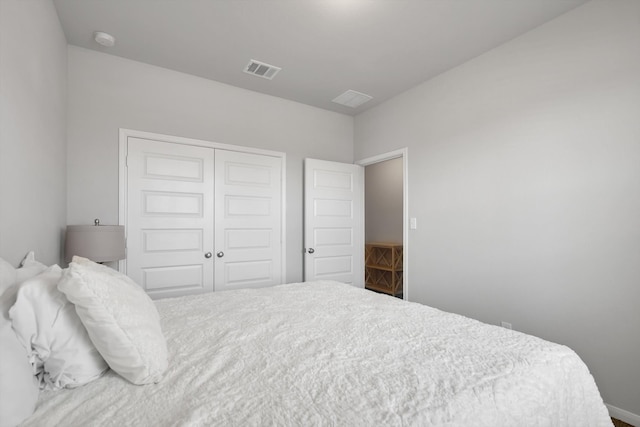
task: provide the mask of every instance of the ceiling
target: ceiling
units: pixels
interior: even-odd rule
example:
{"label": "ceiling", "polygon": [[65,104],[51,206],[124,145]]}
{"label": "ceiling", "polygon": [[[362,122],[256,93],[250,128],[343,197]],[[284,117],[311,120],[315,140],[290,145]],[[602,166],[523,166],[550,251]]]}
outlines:
{"label": "ceiling", "polygon": [[[107,0],[53,0],[68,43],[139,61],[341,113],[355,115],[534,28],[586,2],[586,0]],[[242,73],[251,58],[283,68],[272,81]],[[349,89],[371,95],[372,100],[354,109],[333,103],[332,99]],[[94,31],[106,31],[117,39],[114,47],[106,48],[93,41]]]}

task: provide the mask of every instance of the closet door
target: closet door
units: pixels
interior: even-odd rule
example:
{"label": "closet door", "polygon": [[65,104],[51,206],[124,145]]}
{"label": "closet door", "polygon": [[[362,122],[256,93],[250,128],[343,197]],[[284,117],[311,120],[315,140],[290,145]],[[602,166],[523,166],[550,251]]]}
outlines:
{"label": "closet door", "polygon": [[271,286],[282,283],[283,274],[282,243],[282,158],[263,155],[216,149],[215,157],[215,291],[239,288]]}
{"label": "closet door", "polygon": [[152,299],[213,291],[214,273],[214,226],[214,150],[209,148],[129,137],[127,141],[127,269],[126,273],[146,290]]}

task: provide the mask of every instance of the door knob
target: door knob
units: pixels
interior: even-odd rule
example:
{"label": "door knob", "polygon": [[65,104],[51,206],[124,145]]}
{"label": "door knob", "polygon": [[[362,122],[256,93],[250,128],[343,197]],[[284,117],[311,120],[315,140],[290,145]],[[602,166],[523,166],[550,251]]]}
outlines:
{"label": "door knob", "polygon": [[216,255],[218,258],[222,258],[224,256],[224,252],[221,251],[216,254]]}
{"label": "door knob", "polygon": [[309,248],[308,251],[309,254],[313,254],[315,252],[314,248]]}
{"label": "door knob", "polygon": [[212,257],[212,253],[210,252],[206,252],[204,256],[208,259]]}

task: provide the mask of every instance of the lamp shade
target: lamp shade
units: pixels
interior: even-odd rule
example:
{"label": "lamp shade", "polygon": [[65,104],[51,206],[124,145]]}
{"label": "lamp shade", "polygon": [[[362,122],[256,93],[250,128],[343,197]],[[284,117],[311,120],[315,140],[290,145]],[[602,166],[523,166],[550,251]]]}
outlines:
{"label": "lamp shade", "polygon": [[65,260],[68,264],[74,255],[85,257],[95,262],[105,262],[121,260],[125,258],[125,247],[124,226],[110,225],[71,225],[67,227],[65,249]]}

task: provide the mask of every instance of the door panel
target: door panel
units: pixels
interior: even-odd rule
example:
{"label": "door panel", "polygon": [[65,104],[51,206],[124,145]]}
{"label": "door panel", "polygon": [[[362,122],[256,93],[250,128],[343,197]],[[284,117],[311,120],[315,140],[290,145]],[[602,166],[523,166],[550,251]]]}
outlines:
{"label": "door panel", "polygon": [[175,251],[191,251],[200,250],[203,246],[203,234],[201,229],[151,229],[153,230],[142,229],[143,248],[144,253]]}
{"label": "door panel", "polygon": [[214,250],[213,205],[214,201],[213,182],[214,176],[213,167],[214,149],[128,137],[127,150],[127,274],[145,289],[152,298],[169,297],[204,292],[213,290],[213,259],[207,259],[203,254]]}
{"label": "door panel", "polygon": [[184,217],[190,216],[199,217],[203,217],[203,202],[204,194],[173,192],[147,191],[142,190],[141,192],[143,207],[142,214],[146,216],[157,215],[163,217],[171,216]]}
{"label": "door panel", "polygon": [[305,159],[305,281],[330,279],[364,287],[363,200],[363,167],[356,165],[310,159]]}
{"label": "door panel", "polygon": [[270,249],[272,245],[273,231],[269,229],[245,228],[247,229],[229,229],[225,230],[226,236],[226,243],[228,250],[266,249]]}
{"label": "door panel", "polygon": [[261,260],[257,261],[226,262],[224,266],[225,269],[226,283],[225,287],[229,288],[240,287],[252,287],[247,285],[254,284],[258,286],[264,286],[264,282],[271,282],[273,275],[273,262],[270,260]]}
{"label": "door panel", "polygon": [[215,157],[216,226],[215,243],[216,253],[215,290],[269,286],[281,283],[283,275],[282,268],[282,158],[222,150],[216,150]]}
{"label": "door panel", "polygon": [[204,163],[202,159],[182,157],[174,155],[170,156],[149,153],[145,158],[145,176],[149,178],[190,181],[193,182],[203,182]]}
{"label": "door panel", "polygon": [[148,267],[143,269],[143,281],[146,285],[147,292],[151,294],[162,292],[174,292],[182,294],[186,294],[190,290],[198,293],[202,292],[203,265],[182,265],[180,266],[156,267]]}
{"label": "door panel", "polygon": [[354,245],[353,236],[353,229],[345,227],[343,228],[330,228],[316,228],[314,231],[314,236],[315,248],[319,248],[329,246],[346,246],[350,247]]}

